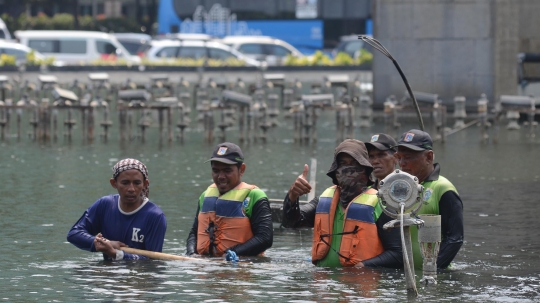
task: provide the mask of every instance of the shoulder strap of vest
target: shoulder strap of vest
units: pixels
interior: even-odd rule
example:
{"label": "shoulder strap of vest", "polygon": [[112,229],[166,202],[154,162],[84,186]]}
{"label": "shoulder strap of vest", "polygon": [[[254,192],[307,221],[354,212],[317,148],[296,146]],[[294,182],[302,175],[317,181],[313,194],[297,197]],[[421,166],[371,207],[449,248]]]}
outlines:
{"label": "shoulder strap of vest", "polygon": [[253,190],[251,189],[256,189],[259,188],[255,185],[253,185],[243,182],[242,182],[237,186],[236,185],[235,189],[248,189]]}
{"label": "shoulder strap of vest", "polygon": [[[253,185],[243,182],[242,182],[233,189],[254,189],[259,188],[255,185]],[[211,188],[215,188],[217,187],[215,183],[213,183],[208,187]]]}
{"label": "shoulder strap of vest", "polygon": [[376,189],[370,188],[364,192],[364,194],[375,195],[376,195],[378,191]]}

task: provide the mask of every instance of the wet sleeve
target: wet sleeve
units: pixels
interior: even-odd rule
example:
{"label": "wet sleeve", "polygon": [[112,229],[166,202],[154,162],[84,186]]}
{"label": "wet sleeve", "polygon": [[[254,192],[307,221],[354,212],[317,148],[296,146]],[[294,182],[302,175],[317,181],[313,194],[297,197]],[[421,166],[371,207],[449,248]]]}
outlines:
{"label": "wet sleeve", "polygon": [[283,219],[282,226],[288,228],[310,227],[314,227],[314,222],[316,211],[317,206],[319,201],[319,197],[315,198],[308,203],[301,205],[297,199],[293,206],[289,198],[289,194],[287,193],[283,203],[283,210],[282,217]]}
{"label": "wet sleeve", "polygon": [[382,229],[385,224],[393,219],[383,212],[378,219],[376,223],[379,237],[384,248],[384,252],[373,258],[363,261],[364,266],[369,267],[403,268],[402,246],[400,232],[400,228],[393,228],[386,230]]}
{"label": "wet sleeve", "polygon": [[197,208],[193,224],[189,233],[186,243],[186,255],[191,255],[196,253],[197,236],[198,228],[198,215],[200,211],[200,206],[198,202],[197,204]]}
{"label": "wet sleeve", "polygon": [[441,224],[442,240],[437,261],[437,268],[445,268],[449,266],[451,262],[457,254],[463,244],[464,236],[463,209],[463,204],[458,194],[454,191],[447,191],[442,196],[439,202],[439,212],[441,216]]}
{"label": "wet sleeve", "polygon": [[67,237],[68,242],[72,243],[72,244],[81,249],[93,252],[96,252],[94,245],[94,241],[95,237],[101,230],[101,220],[102,216],[98,214],[101,207],[99,207],[101,199],[98,199],[92,206],[87,209],[79,219],[68,232]]}
{"label": "wet sleeve", "polygon": [[263,197],[256,202],[253,207],[250,219],[251,228],[254,236],[244,243],[234,246],[231,250],[235,251],[240,256],[254,256],[258,255],[271,247],[273,243],[273,228],[271,208],[267,198]]}

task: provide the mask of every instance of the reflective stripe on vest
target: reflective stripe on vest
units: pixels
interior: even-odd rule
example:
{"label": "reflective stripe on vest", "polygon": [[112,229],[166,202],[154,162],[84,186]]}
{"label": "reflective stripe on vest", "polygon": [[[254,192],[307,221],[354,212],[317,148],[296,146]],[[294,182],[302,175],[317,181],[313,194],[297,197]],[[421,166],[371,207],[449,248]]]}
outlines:
{"label": "reflective stripe on vest", "polygon": [[[377,233],[376,220],[374,213],[374,209],[378,201],[375,189],[370,189],[358,196],[350,203],[345,211],[344,225],[342,238],[339,250],[340,257],[339,258],[342,266],[353,266],[359,262],[376,256],[383,252],[383,247]],[[332,243],[333,226],[336,210],[338,206],[340,193],[338,186],[332,186],[324,191],[319,200],[316,211],[314,229],[314,234],[312,250],[312,262],[315,264],[320,260],[324,259],[330,250],[330,246],[326,243]],[[324,235],[330,235],[325,238]]]}
{"label": "reflective stripe on vest", "polygon": [[197,252],[202,255],[206,255],[221,256],[229,248],[245,242],[253,237],[251,226],[249,219],[243,212],[245,200],[248,204],[247,197],[251,190],[258,187],[242,182],[235,188],[220,196],[215,184],[209,186],[200,205],[200,211],[198,217],[197,246]]}

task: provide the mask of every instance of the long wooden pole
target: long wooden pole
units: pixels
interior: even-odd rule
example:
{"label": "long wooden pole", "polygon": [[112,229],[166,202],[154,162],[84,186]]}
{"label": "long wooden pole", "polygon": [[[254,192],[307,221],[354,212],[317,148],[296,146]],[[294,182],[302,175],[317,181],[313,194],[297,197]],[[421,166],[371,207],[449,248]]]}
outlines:
{"label": "long wooden pole", "polygon": [[120,247],[123,251],[131,254],[135,254],[145,256],[152,259],[163,260],[174,260],[195,261],[208,261],[208,259],[198,258],[188,257],[182,256],[163,253],[144,250],[127,247]]}

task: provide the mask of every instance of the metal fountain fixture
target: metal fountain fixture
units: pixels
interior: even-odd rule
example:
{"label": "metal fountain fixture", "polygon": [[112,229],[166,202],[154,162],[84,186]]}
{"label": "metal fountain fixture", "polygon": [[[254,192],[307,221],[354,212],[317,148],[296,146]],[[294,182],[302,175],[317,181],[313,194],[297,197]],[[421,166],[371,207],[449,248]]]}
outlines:
{"label": "metal fountain fixture", "polygon": [[418,295],[414,271],[414,264],[410,228],[412,226],[418,226],[418,237],[423,259],[423,278],[419,281],[428,284],[436,284],[436,276],[437,270],[436,263],[441,240],[440,223],[440,215],[423,215],[417,216],[417,213],[422,206],[423,186],[419,184],[418,178],[400,170],[396,170],[380,181],[378,194],[380,203],[384,212],[389,216],[394,219],[383,226],[384,229],[396,228],[400,228],[405,268],[406,283],[408,292],[416,296]]}

